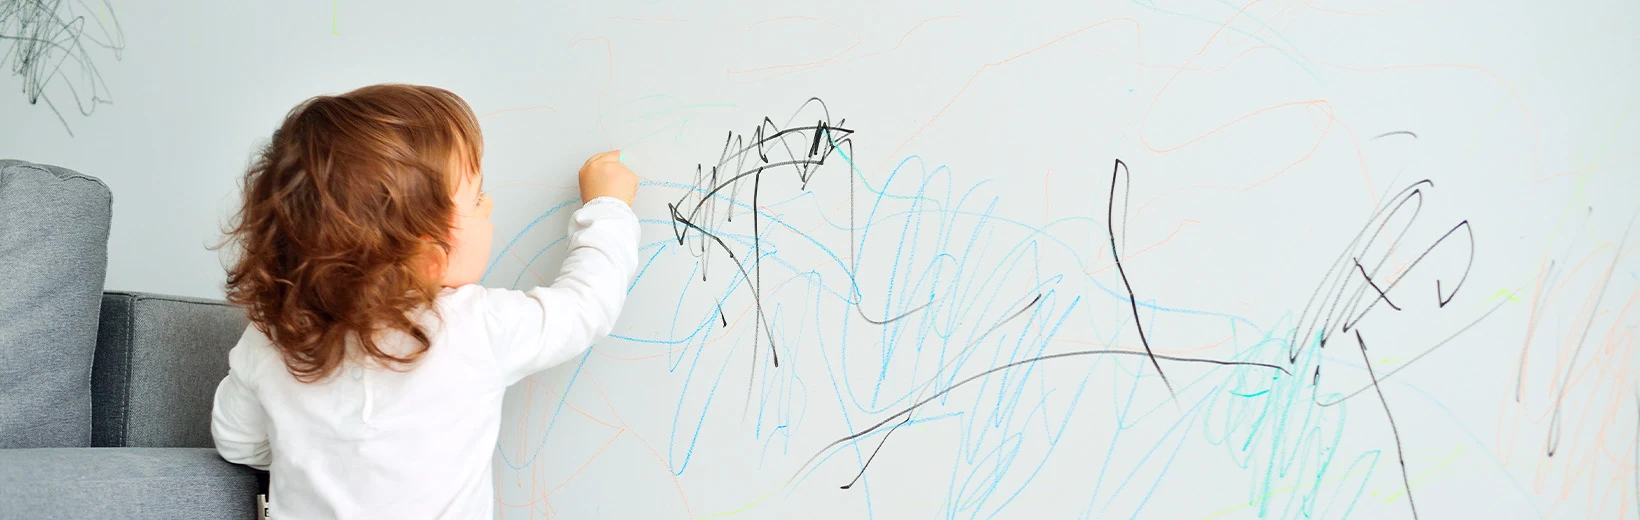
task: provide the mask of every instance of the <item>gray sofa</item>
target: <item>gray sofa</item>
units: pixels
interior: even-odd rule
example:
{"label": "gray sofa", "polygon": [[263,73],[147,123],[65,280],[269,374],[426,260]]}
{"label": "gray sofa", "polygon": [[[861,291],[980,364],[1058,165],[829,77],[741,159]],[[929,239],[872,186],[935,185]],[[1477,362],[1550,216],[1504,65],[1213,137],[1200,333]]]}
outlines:
{"label": "gray sofa", "polygon": [[112,196],[102,181],[67,169],[0,159],[0,518],[254,518],[256,494],[265,487],[266,474],[222,460],[212,447],[208,418],[216,385],[227,373],[227,354],[247,325],[243,312],[222,302],[139,293],[103,291]]}

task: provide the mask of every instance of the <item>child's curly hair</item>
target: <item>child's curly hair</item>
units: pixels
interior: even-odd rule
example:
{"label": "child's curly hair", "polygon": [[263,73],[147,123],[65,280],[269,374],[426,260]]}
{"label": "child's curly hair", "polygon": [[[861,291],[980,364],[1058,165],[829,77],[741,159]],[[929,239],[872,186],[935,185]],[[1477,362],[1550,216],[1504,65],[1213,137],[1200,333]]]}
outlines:
{"label": "child's curly hair", "polygon": [[[439,288],[438,267],[449,251],[461,160],[470,176],[478,174],[483,142],[476,118],[465,101],[447,90],[424,86],[374,85],[340,95],[314,97],[293,108],[243,178],[243,204],[226,233],[239,255],[227,274],[226,299],[247,309],[251,321],[281,352],[288,369],[299,381],[312,382],[326,378],[347,358],[349,341],[357,344],[358,353],[396,369],[409,366],[429,349],[430,337],[409,315],[418,308],[430,310]],[[378,333],[401,330],[420,343],[412,352],[395,355],[378,347]]]}

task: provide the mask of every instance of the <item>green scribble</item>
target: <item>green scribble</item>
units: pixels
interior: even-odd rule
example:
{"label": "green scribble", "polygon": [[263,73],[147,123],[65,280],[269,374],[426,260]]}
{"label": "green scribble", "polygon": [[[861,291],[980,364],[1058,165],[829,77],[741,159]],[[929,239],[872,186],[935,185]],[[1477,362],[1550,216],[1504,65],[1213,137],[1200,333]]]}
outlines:
{"label": "green scribble", "polygon": [[1500,289],[1495,293],[1488,297],[1487,302],[1489,302],[1501,295],[1509,301],[1514,302],[1518,302],[1520,301],[1512,292],[1505,288],[1504,289]]}
{"label": "green scribble", "polygon": [[751,502],[733,510],[696,517],[697,519],[720,518],[736,515],[742,513],[763,501],[774,494],[780,488],[776,488],[770,490],[761,496]]}
{"label": "green scribble", "polygon": [[1389,503],[1406,494],[1406,489],[1425,479],[1431,473],[1451,463],[1461,451],[1462,447],[1461,445],[1453,450],[1451,455],[1444,460],[1426,470],[1411,480],[1406,487],[1401,488],[1389,497],[1385,499],[1385,503]]}
{"label": "green scribble", "polygon": [[[1209,520],[1237,511],[1250,508],[1257,503],[1263,503],[1278,494],[1294,492],[1304,488],[1316,487],[1324,483],[1332,483],[1341,482],[1357,476],[1370,476],[1373,469],[1372,464],[1360,469],[1352,469],[1345,473],[1337,475],[1310,483],[1303,483],[1274,490],[1245,504],[1240,504],[1223,509],[1205,516],[1202,520]],[[1356,465],[1352,464],[1352,468]]]}

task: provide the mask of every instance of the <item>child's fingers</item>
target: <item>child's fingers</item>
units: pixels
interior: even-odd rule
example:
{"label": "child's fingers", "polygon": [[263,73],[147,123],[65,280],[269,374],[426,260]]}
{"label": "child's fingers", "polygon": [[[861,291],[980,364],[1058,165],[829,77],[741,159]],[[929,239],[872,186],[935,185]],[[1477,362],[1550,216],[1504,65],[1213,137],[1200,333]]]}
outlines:
{"label": "child's fingers", "polygon": [[612,150],[592,155],[586,162],[588,165],[606,160],[610,160],[619,162],[620,152],[619,150]]}

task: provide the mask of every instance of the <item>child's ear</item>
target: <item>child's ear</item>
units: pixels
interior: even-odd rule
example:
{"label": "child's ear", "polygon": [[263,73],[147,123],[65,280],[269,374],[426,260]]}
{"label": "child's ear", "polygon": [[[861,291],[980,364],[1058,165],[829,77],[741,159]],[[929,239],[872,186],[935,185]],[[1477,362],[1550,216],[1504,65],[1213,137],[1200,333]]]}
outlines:
{"label": "child's ear", "polygon": [[423,247],[417,261],[419,265],[418,268],[428,281],[435,284],[440,283],[447,268],[448,260],[448,253],[431,237],[421,237]]}

